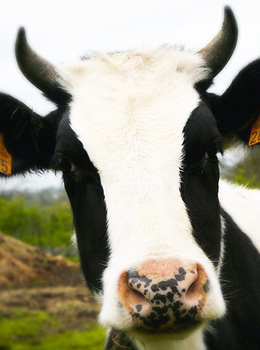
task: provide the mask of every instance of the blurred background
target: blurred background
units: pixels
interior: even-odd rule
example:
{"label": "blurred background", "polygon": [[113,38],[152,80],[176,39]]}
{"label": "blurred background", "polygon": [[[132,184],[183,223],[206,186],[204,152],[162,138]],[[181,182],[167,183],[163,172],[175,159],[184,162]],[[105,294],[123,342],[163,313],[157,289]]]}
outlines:
{"label": "blurred background", "polygon": [[[10,94],[24,102],[31,108],[44,116],[55,107],[44,98],[39,91],[28,83],[18,69],[14,55],[14,44],[18,28],[24,25],[30,45],[42,56],[55,64],[72,62],[87,54],[97,51],[115,51],[146,47],[156,47],[166,43],[181,45],[190,50],[196,51],[206,45],[219,30],[222,24],[224,5],[230,5],[236,16],[239,28],[239,38],[237,48],[228,65],[216,79],[211,91],[221,93],[226,89],[234,77],[242,67],[260,56],[260,28],[259,17],[260,3],[256,0],[207,1],[203,0],[130,0],[47,0],[43,1],[19,0],[0,1],[0,91]],[[105,331],[97,326],[96,321],[98,307],[85,288],[79,268],[76,248],[71,243],[71,236],[73,232],[72,217],[68,201],[63,189],[61,177],[52,173],[41,175],[28,175],[0,181],[0,350],[39,349],[56,349],[61,346],[65,349],[81,349],[102,350],[104,345]],[[260,155],[257,149],[246,153],[242,146],[226,152],[220,160],[222,176],[241,184],[256,188],[260,188]]]}

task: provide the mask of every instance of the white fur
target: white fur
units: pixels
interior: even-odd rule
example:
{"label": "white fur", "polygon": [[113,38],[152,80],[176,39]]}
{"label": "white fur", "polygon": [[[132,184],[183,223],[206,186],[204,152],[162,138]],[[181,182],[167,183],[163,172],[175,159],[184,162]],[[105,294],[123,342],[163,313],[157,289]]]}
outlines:
{"label": "white fur", "polygon": [[206,350],[206,347],[203,340],[203,334],[201,330],[200,330],[191,334],[190,336],[183,339],[173,341],[172,339],[165,339],[161,338],[155,339],[154,336],[150,337],[148,337],[144,340],[136,340],[135,344],[138,349],[139,350],[195,350]]}
{"label": "white fur", "polygon": [[231,216],[236,223],[250,238],[260,253],[260,227],[259,223],[260,213],[260,191],[258,190],[248,189],[244,187],[232,184],[226,181],[221,180],[219,188],[219,197],[221,205],[226,212]]}
{"label": "white fur", "polygon": [[[212,263],[193,239],[191,225],[185,205],[180,194],[180,178],[179,174],[182,164],[183,129],[191,113],[199,104],[199,96],[193,85],[207,75],[200,56],[172,49],[162,49],[154,51],[139,51],[106,55],[96,55],[90,59],[71,66],[65,66],[60,68],[64,86],[72,94],[73,100],[70,107],[70,122],[72,127],[99,173],[106,200],[109,240],[111,255],[103,277],[104,289],[103,305],[100,316],[101,323],[109,327],[125,328],[131,326],[131,317],[118,308],[117,284],[119,276],[123,271],[139,264],[149,258],[162,258],[171,257],[199,263],[205,268],[212,286],[204,310],[204,316],[209,319],[223,314],[225,309],[216,272]],[[195,349],[195,344],[188,346]]]}
{"label": "white fur", "polygon": [[224,255],[225,253],[225,245],[224,240],[225,242],[225,237],[226,225],[225,220],[222,215],[221,218],[221,237],[220,254],[219,261],[217,269],[218,273],[218,276],[220,276],[221,268],[223,264]]}

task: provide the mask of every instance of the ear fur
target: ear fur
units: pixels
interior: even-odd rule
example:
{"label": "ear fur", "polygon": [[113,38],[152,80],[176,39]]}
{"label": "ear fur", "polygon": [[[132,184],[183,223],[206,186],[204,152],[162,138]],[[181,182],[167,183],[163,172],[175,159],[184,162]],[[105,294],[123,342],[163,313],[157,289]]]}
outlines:
{"label": "ear fur", "polygon": [[[48,169],[55,146],[56,140],[56,133],[61,114],[59,110],[57,110],[51,113],[44,118],[35,113],[29,108],[21,102],[11,96],[1,93],[0,94],[0,132],[3,136],[4,144],[5,147],[12,157],[12,175],[23,173],[27,171],[33,171]],[[1,172],[0,176],[4,176]]]}
{"label": "ear fur", "polygon": [[238,140],[247,145],[250,137],[252,125],[255,123],[260,113],[260,58],[259,60],[254,61],[240,71],[229,87],[221,97],[213,94],[208,94],[206,98],[209,106],[216,119],[219,130],[225,140]]}

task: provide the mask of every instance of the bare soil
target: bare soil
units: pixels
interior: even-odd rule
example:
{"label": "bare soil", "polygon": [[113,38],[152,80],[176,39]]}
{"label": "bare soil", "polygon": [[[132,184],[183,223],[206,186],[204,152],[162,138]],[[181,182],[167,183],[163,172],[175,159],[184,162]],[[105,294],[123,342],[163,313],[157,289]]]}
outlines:
{"label": "bare soil", "polygon": [[63,256],[53,256],[50,254],[43,252],[38,248],[22,242],[9,236],[4,235],[0,232],[0,290],[6,288],[24,287],[43,286],[72,285],[76,286],[83,285],[83,280],[78,263],[68,261]]}
{"label": "bare soil", "polygon": [[61,320],[63,330],[70,329],[80,329],[81,324],[85,324],[96,320],[98,311],[98,306],[84,284],[80,268],[78,263],[68,261],[63,256],[53,256],[47,253],[42,252],[36,247],[31,246],[11,237],[0,234],[0,317],[11,318],[19,310],[31,312],[40,310],[44,311],[50,315],[57,316],[57,319]]}

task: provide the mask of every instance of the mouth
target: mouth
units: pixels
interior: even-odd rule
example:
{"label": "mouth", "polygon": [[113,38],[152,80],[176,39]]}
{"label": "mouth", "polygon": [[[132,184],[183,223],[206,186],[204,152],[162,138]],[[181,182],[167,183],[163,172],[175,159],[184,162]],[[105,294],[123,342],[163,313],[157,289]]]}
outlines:
{"label": "mouth", "polygon": [[153,339],[157,338],[164,339],[183,339],[187,337],[192,333],[203,327],[203,326],[205,322],[201,321],[197,321],[192,324],[186,325],[180,325],[172,326],[171,328],[157,329],[149,329],[142,327],[136,327],[128,330],[128,333],[133,335],[133,336],[137,338],[148,339],[146,338]]}
{"label": "mouth", "polygon": [[202,328],[203,322],[198,322],[197,324],[186,326],[179,326],[173,327],[170,329],[161,329],[150,331],[146,329],[142,328],[133,328],[127,332],[131,336],[140,341],[150,342],[151,340],[152,342],[157,341],[182,340],[189,337],[191,334],[197,331]]}

